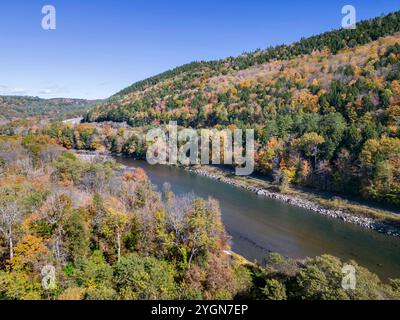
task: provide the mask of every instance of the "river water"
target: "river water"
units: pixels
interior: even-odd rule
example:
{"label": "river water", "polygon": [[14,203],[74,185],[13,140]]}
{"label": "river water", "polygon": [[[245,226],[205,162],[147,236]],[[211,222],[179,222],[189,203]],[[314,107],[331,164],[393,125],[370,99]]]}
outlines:
{"label": "river water", "polygon": [[219,201],[221,209],[223,222],[227,231],[232,237],[232,250],[252,261],[256,260],[262,262],[269,251],[276,252],[294,258],[314,257],[326,253],[340,257],[346,261],[351,259],[379,275],[382,280],[396,277],[400,277],[400,238],[386,235],[338,220],[329,218],[276,200],[259,196],[251,192],[204,177],[196,175],[180,168],[168,166],[150,166],[147,162],[117,157],[116,160],[124,165],[144,168],[151,180],[160,190],[164,182],[169,182],[174,192],[179,195],[192,192],[198,196],[206,198],[211,196]]}

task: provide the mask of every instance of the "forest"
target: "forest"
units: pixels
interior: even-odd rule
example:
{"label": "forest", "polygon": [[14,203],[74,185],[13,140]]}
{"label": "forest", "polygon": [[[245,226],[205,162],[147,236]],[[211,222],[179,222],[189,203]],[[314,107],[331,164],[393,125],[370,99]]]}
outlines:
{"label": "forest", "polygon": [[293,260],[277,254],[269,254],[266,265],[249,262],[230,251],[229,238],[221,221],[221,215],[217,200],[196,198],[192,193],[177,197],[166,183],[160,191],[154,187],[143,170],[124,167],[107,158],[98,156],[86,158],[64,148],[48,135],[30,133],[25,136],[1,136],[0,144],[0,299],[13,300],[57,299],[64,300],[187,299],[255,299],[265,300],[340,299],[400,299],[400,279],[393,279],[383,284],[376,275],[352,261],[346,261],[357,270],[357,289],[347,291],[341,286],[343,261],[328,255],[302,260]]}

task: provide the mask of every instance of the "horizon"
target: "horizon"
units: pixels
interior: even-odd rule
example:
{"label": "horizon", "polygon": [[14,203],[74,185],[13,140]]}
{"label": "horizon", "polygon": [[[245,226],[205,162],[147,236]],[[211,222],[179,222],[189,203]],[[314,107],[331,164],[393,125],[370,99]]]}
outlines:
{"label": "horizon", "polygon": [[[19,2],[0,4],[0,34],[4,43],[0,80],[0,96],[26,96],[52,100],[57,98],[99,100],[106,99],[136,82],[194,61],[211,61],[271,47],[282,44],[290,44],[305,38],[340,28],[342,17],[341,8],[348,3],[340,0],[323,3],[311,0],[304,4],[291,4],[292,10],[287,11],[288,0],[272,4],[257,0],[250,2],[239,1],[232,4],[224,0],[216,4],[206,0],[199,6],[194,3],[182,5],[182,0],[176,0],[167,4],[157,1],[145,4],[141,1],[130,2],[123,0],[116,3],[79,4],[72,1],[67,4],[57,0],[50,3],[56,8],[57,30],[45,30],[41,28],[43,2],[35,0],[25,5],[22,13]],[[373,2],[357,0],[350,3],[357,8],[357,22],[399,10],[392,1]],[[149,21],[158,21],[150,26]],[[21,12],[24,20],[20,21]]]}

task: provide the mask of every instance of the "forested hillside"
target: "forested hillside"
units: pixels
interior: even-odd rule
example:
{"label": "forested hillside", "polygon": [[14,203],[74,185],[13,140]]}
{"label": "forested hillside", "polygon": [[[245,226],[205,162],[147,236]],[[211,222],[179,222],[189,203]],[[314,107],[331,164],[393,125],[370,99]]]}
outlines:
{"label": "forested hillside", "polygon": [[57,98],[58,99],[43,99],[36,97],[14,96],[0,96],[0,120],[6,120],[23,119],[29,117],[39,116],[52,118],[73,116],[84,113],[88,108],[88,107],[93,105],[96,101],[93,101],[81,99]]}
{"label": "forested hillside", "polygon": [[[104,121],[125,122],[134,127],[164,124],[174,119],[181,126],[227,128],[255,128],[257,144],[256,160],[257,170],[274,179],[277,184],[292,184],[358,196],[396,205],[400,204],[400,23],[400,11],[387,16],[359,23],[355,30],[337,30],[302,40],[296,43],[258,51],[233,58],[210,62],[195,62],[132,85],[90,111],[84,119],[89,122]],[[136,139],[130,139],[132,144],[124,149],[137,150]]]}

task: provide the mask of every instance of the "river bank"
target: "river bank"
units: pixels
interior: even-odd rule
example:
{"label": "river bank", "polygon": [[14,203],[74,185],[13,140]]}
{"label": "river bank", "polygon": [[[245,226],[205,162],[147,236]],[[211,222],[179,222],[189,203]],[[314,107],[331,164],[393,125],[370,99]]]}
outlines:
{"label": "river bank", "polygon": [[337,199],[328,200],[320,198],[316,195],[296,190],[291,190],[286,194],[274,191],[274,186],[266,181],[249,177],[242,177],[236,176],[216,167],[203,166],[198,168],[185,168],[190,172],[240,188],[243,188],[260,196],[269,198],[284,202],[291,205],[306,209],[313,212],[332,218],[340,219],[345,222],[354,224],[386,234],[398,237],[400,237],[400,216],[396,216],[391,213],[359,205],[351,204],[347,203],[341,199]]}

